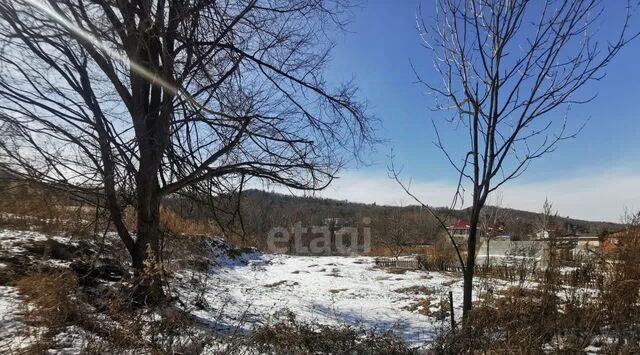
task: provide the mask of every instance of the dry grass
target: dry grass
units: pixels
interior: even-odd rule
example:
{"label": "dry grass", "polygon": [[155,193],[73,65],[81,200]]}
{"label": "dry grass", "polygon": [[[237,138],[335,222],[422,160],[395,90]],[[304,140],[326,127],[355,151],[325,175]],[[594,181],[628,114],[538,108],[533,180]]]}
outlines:
{"label": "dry grass", "polygon": [[432,248],[431,253],[427,254],[427,260],[435,264],[452,265],[459,266],[457,254],[454,247],[451,242],[447,237],[442,236],[437,239]]}
{"label": "dry grass", "polygon": [[[25,230],[35,230],[47,234],[56,234],[71,235],[75,238],[100,238],[107,224],[103,219],[98,219],[98,226],[96,230],[95,211],[87,212],[87,207],[83,208],[84,212],[80,212],[80,207],[67,206],[66,208],[41,207],[35,203],[25,203],[21,206],[30,206],[29,214],[19,215],[14,213],[17,209],[0,209],[0,226],[7,228]],[[171,246],[172,250],[166,250],[167,253],[177,253],[176,257],[182,257],[203,251],[200,243],[206,236],[223,235],[217,226],[191,220],[181,217],[174,212],[167,208],[162,208],[161,219],[163,234],[166,238],[164,243]],[[129,230],[135,234],[134,211],[127,210],[127,219]],[[124,250],[123,246],[118,244],[115,248]],[[46,248],[54,253],[56,248]],[[167,254],[166,260],[173,259]],[[56,259],[69,259],[53,256]],[[124,255],[117,254],[119,258]]]}
{"label": "dry grass", "polygon": [[592,288],[584,288],[581,282],[565,277],[559,272],[555,263],[544,272],[544,276],[535,288],[513,287],[490,294],[485,294],[475,306],[465,325],[453,331],[443,327],[436,341],[435,349],[442,353],[484,352],[507,353],[535,353],[550,352],[583,353],[587,346],[599,346],[604,353],[640,353],[640,233],[630,232],[619,244],[616,252],[599,261],[597,268],[593,263],[585,265],[589,272],[597,272],[598,280]]}
{"label": "dry grass", "polygon": [[191,317],[169,306],[153,309],[137,309],[133,307],[126,287],[113,287],[107,292],[97,297],[107,300],[107,307],[101,312],[90,306],[89,301],[96,302],[96,295],[92,296],[85,294],[83,288],[79,287],[76,275],[67,271],[56,272],[31,274],[16,281],[16,286],[26,301],[24,316],[25,323],[43,330],[32,334],[37,339],[24,353],[29,354],[44,354],[55,345],[54,339],[55,335],[73,326],[84,331],[82,335],[84,346],[82,353],[93,354],[120,353],[129,351],[159,354],[169,354],[184,353],[184,347],[192,343],[194,336]]}
{"label": "dry grass", "polygon": [[[183,217],[168,207],[163,206],[160,210],[160,222],[162,230],[166,233],[173,236],[192,236],[215,235],[222,235],[218,225],[202,221],[199,221]],[[124,213],[125,223],[129,230],[135,231],[136,227],[136,213],[134,209],[129,206]]]}
{"label": "dry grass", "polygon": [[430,309],[431,305],[431,300],[427,298],[423,298],[416,301],[405,307],[403,308],[406,310],[428,316],[432,314]]}
{"label": "dry grass", "polygon": [[459,329],[454,333],[445,333],[436,342],[436,348],[447,353],[459,353],[466,352],[472,349],[482,351],[514,352],[518,353],[527,349],[535,352],[543,349],[544,344],[550,341],[554,333],[555,320],[552,309],[555,305],[553,301],[545,299],[535,292],[529,292],[519,288],[507,291],[505,296],[485,300],[481,303],[476,305],[465,326]]}
{"label": "dry grass", "polygon": [[32,305],[27,311],[26,318],[30,323],[40,326],[44,326],[50,329],[57,329],[80,319],[81,311],[76,301],[78,286],[78,282],[77,278],[73,273],[66,271],[61,272],[45,273],[37,273],[26,276],[16,281],[15,285],[28,302]]}
{"label": "dry grass", "polygon": [[96,209],[90,206],[73,201],[69,196],[62,193],[23,183],[12,183],[0,186],[0,193],[4,196],[0,203],[0,226],[23,229],[36,230],[48,233],[60,232],[71,233],[77,236],[84,236],[90,234],[96,227],[96,219],[102,228],[106,224],[103,218],[96,218]]}
{"label": "dry grass", "polygon": [[24,354],[47,354],[52,345],[53,336],[69,325],[77,323],[82,318],[82,312],[78,304],[75,300],[77,296],[78,282],[74,274],[67,271],[58,272],[43,272],[31,274],[21,278],[14,283],[27,303],[24,307],[23,320],[26,324],[37,328],[31,328],[31,336],[36,340],[21,352]]}
{"label": "dry grass", "polygon": [[186,218],[179,215],[168,207],[161,207],[161,224],[164,229],[174,235],[223,235],[217,225],[205,222]]}
{"label": "dry grass", "polygon": [[[319,324],[298,322],[293,315],[289,314],[287,318],[276,323],[260,327],[254,330],[251,336],[245,340],[244,344],[239,344],[236,350],[238,354],[292,354],[300,355],[323,354],[346,355],[362,354],[373,355],[402,355],[417,354],[414,350],[407,347],[401,340],[390,333],[375,333],[370,330],[347,326],[330,326]],[[234,349],[226,354],[235,354]],[[247,352],[246,348],[254,350]]]}
{"label": "dry grass", "polygon": [[[94,206],[76,201],[68,194],[23,182],[1,182],[0,187],[0,193],[3,197],[0,201],[0,226],[22,229],[35,230],[47,233],[65,233],[80,236],[92,235],[97,231],[102,231],[107,227],[108,215],[105,210],[101,209],[96,210]],[[184,217],[168,207],[163,206],[160,213],[161,227],[167,234],[175,236],[188,235],[222,235],[221,231],[216,224]],[[130,231],[135,232],[136,228],[136,217],[135,210],[131,207],[127,207],[124,212],[125,223]]]}

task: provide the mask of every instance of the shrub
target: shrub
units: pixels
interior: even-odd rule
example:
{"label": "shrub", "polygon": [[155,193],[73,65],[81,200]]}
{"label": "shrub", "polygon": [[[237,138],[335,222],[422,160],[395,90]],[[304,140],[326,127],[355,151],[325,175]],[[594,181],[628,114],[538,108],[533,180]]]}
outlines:
{"label": "shrub", "polygon": [[247,348],[254,350],[249,354],[285,354],[308,355],[315,354],[354,355],[364,354],[371,355],[393,355],[418,354],[415,350],[411,349],[401,340],[391,333],[377,333],[369,329],[349,326],[332,326],[314,323],[305,323],[297,321],[294,315],[290,313],[285,318],[273,324],[260,327],[254,330],[250,337],[246,338],[245,344],[240,344],[233,348],[245,354]]}
{"label": "shrub", "polygon": [[81,313],[78,304],[75,300],[78,287],[78,282],[76,276],[70,272],[66,272],[37,273],[28,275],[20,279],[16,282],[16,286],[20,292],[32,306],[27,312],[27,320],[38,325],[45,326],[50,329],[58,328],[80,319]]}

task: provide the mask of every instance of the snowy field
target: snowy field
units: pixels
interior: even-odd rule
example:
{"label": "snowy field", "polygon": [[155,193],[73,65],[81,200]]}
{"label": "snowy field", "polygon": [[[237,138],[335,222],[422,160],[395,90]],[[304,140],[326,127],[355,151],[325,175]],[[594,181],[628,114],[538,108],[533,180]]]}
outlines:
{"label": "snowy field", "polygon": [[[26,305],[22,301],[22,297],[14,286],[0,286],[0,354],[6,354],[19,353],[28,346],[35,340],[34,335],[40,330],[27,326],[22,319]],[[52,239],[62,243],[75,244],[70,238],[58,236],[48,236],[42,233],[31,231],[0,230],[0,257],[14,259],[14,258],[25,257],[31,260],[36,259],[33,255],[29,255],[28,251],[23,247],[25,243]],[[42,261],[42,265],[52,265],[64,267],[68,267],[68,263],[50,259],[51,260]],[[7,268],[7,264],[0,262],[0,272]]]}
{"label": "snowy field", "polygon": [[[254,254],[245,256],[245,260],[225,261],[210,273],[203,296],[212,311],[196,310],[190,311],[208,323],[215,319],[216,324],[224,324],[231,329],[237,328],[246,329],[274,318],[279,313],[290,311],[300,320],[319,322],[326,324],[349,325],[384,331],[393,331],[412,346],[421,346],[429,343],[432,339],[435,327],[449,319],[436,319],[435,315],[440,311],[440,302],[447,299],[449,290],[453,291],[457,316],[461,315],[462,281],[458,275],[423,271],[408,271],[392,272],[374,267],[374,259],[370,257],[314,257]],[[181,287],[182,292],[193,293],[188,287],[193,274],[183,274],[178,277],[184,282],[185,287]],[[187,298],[195,295],[182,295]],[[429,310],[424,309],[427,303]]]}
{"label": "snowy field", "polygon": [[[212,244],[219,247],[204,253],[211,264],[208,272],[179,268],[173,274],[170,293],[178,296],[178,304],[193,316],[202,328],[214,329],[222,333],[250,332],[253,328],[282,320],[285,315],[294,314],[297,321],[356,327],[381,332],[391,331],[406,341],[410,346],[425,347],[431,342],[438,327],[449,323],[448,306],[448,293],[452,290],[456,317],[461,317],[462,291],[462,280],[459,274],[408,270],[393,270],[377,268],[372,257],[322,257],[275,255],[253,252],[241,254],[229,253],[230,247],[215,238]],[[0,348],[16,350],[29,343],[29,335],[20,319],[22,302],[16,288],[3,285],[0,289]],[[77,244],[71,237],[50,237],[37,232],[0,230],[0,253],[6,257],[23,255],[34,261],[65,268],[69,263],[28,254],[22,243],[50,239],[67,244]],[[504,281],[491,280],[492,287],[499,288],[508,286]],[[60,346],[78,349],[78,345],[71,339]]]}

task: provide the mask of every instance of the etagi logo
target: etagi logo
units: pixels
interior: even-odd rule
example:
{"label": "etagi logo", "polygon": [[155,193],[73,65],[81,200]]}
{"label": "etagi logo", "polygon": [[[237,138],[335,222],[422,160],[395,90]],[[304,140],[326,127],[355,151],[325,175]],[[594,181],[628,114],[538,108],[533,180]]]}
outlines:
{"label": "etagi logo", "polygon": [[270,230],[267,236],[267,244],[268,250],[272,253],[283,253],[292,252],[296,254],[331,255],[337,254],[342,255],[350,255],[356,253],[365,253],[371,251],[371,231],[369,226],[371,222],[371,218],[365,217],[362,221],[362,232],[360,233],[357,227],[345,226],[338,229],[327,226],[314,226],[306,227],[302,225],[302,222],[296,222],[292,228],[276,227]]}

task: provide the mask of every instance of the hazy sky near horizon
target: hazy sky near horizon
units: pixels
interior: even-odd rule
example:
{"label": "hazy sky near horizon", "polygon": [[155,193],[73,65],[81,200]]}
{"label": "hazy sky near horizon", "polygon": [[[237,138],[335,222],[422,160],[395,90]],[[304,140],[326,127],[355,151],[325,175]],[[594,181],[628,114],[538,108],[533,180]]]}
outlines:
{"label": "hazy sky near horizon", "polygon": [[[370,164],[366,166],[352,164],[342,172],[339,179],[319,195],[351,201],[384,204],[409,204],[414,203],[388,175],[389,155],[393,151],[395,164],[403,167],[403,179],[412,181],[412,190],[426,203],[437,206],[449,205],[455,192],[457,174],[433,143],[435,136],[432,120],[444,127],[444,116],[431,110],[433,100],[416,81],[410,62],[428,79],[435,75],[429,52],[421,44],[415,21],[419,4],[425,18],[430,19],[435,7],[433,0],[370,0],[354,10],[348,33],[338,35],[327,76],[331,83],[352,79],[360,89],[360,96],[368,101],[372,113],[380,119],[379,137],[386,141],[365,156]],[[555,152],[533,163],[524,175],[506,185],[502,192],[504,207],[538,211],[547,196],[561,215],[594,220],[618,221],[625,208],[640,209],[640,164],[638,158],[640,151],[640,81],[640,39],[626,47],[606,70],[606,78],[586,85],[577,96],[583,98],[598,94],[592,102],[550,113],[552,119],[560,119],[566,114],[572,128],[587,124],[576,138],[562,143]],[[609,39],[615,37],[624,8],[621,2],[605,2],[606,7],[598,34]],[[443,138],[461,152],[466,143],[464,131],[452,129],[445,132]],[[640,15],[633,23],[635,29],[639,29]]]}

